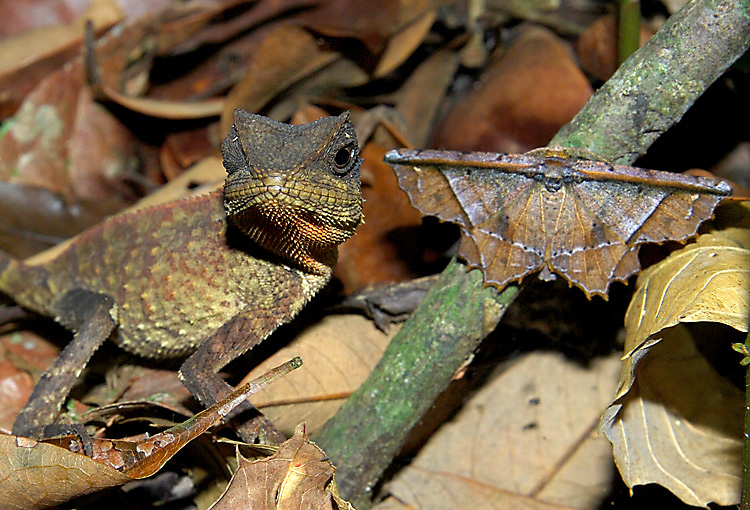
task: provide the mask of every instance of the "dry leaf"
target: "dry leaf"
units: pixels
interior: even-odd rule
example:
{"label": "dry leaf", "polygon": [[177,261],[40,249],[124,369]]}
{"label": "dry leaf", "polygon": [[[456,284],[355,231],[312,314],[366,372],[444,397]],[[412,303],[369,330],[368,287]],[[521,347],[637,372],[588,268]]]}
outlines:
{"label": "dry leaf", "polygon": [[[627,332],[625,343],[625,362],[617,397],[623,396],[632,386],[635,366],[661,332],[680,323],[699,322],[717,322],[725,324],[739,331],[747,332],[750,319],[750,229],[732,227],[699,236],[695,242],[673,253],[665,260],[648,268],[638,278],[637,289],[631,301],[625,320]],[[740,206],[750,214],[750,206]]]}
{"label": "dry leaf", "polygon": [[[614,471],[607,442],[602,438],[592,438],[602,408],[611,397],[620,363],[616,356],[595,360],[586,367],[566,360],[560,354],[537,352],[498,368],[495,374],[463,407],[452,421],[443,425],[430,439],[410,465],[400,471],[386,487],[387,491],[411,508],[429,508],[433,510],[464,508],[518,508],[522,504],[538,504],[538,500],[581,508],[598,508],[609,488]],[[555,508],[553,505],[539,504],[539,508]]]}
{"label": "dry leaf", "polygon": [[0,434],[0,498],[7,509],[33,509],[50,507],[99,490],[153,475],[178,451],[209,428],[218,423],[250,395],[266,387],[269,383],[301,365],[301,360],[296,358],[265,373],[257,379],[239,387],[222,400],[182,423],[137,442],[91,438],[93,445],[92,458],[81,454],[83,447],[79,438],[73,436],[47,440],[40,442],[31,439]]}
{"label": "dry leaf", "polygon": [[3,503],[3,508],[25,510],[49,507],[59,505],[76,497],[95,492],[104,488],[117,486],[132,481],[130,477],[83,455],[77,454],[56,446],[7,435],[0,435],[0,499]]}
{"label": "dry leaf", "polygon": [[[618,398],[607,411],[602,421],[602,428],[613,443],[617,463],[628,486],[659,482],[690,505],[703,505],[711,501],[727,505],[737,503],[739,496],[740,442],[742,398],[738,391],[714,372],[682,330],[668,330],[681,323],[698,322],[719,322],[746,333],[750,316],[750,229],[733,226],[700,236],[695,243],[682,248],[641,274],[625,319],[627,331],[625,346],[626,356],[619,383]],[[734,207],[722,221],[744,226],[749,225],[750,209],[746,203]]]}
{"label": "dry leaf", "polygon": [[544,148],[521,155],[475,152],[398,150],[389,152],[384,159],[393,167],[412,204],[422,212],[459,225],[461,229],[459,255],[471,265],[484,271],[485,284],[501,288],[539,270],[539,279],[550,281],[559,275],[583,290],[589,298],[594,295],[606,296],[611,282],[623,281],[640,270],[638,252],[641,244],[672,240],[683,241],[694,235],[700,223],[711,217],[717,203],[730,194],[732,189],[723,181],[580,159],[574,149]]}
{"label": "dry leaf", "polygon": [[309,440],[305,432],[305,425],[301,424],[297,427],[293,436],[279,446],[279,451],[269,457],[253,461],[246,460],[238,451],[239,466],[226,491],[211,509],[216,510],[232,510],[242,508],[251,508],[255,510],[299,510],[352,509],[351,505],[339,499],[333,478],[335,469],[324,452]]}
{"label": "dry leaf", "polygon": [[722,505],[735,505],[739,503],[742,467],[742,437],[744,398],[742,392],[716,372],[696,349],[685,328],[677,327],[649,349],[636,355],[635,379],[628,392],[607,410],[602,421],[602,430],[613,445],[615,461],[627,486],[657,483],[665,487],[689,505],[704,506],[712,502]]}
{"label": "dry leaf", "polygon": [[358,315],[337,315],[324,317],[319,323],[309,326],[288,345],[281,349],[250,372],[245,379],[252,378],[292,356],[300,356],[306,361],[304,365],[260,393],[250,398],[250,402],[257,407],[286,435],[290,435],[298,423],[307,421],[307,429],[312,436],[338,409],[349,395],[367,378],[398,328],[393,328],[387,336],[377,329],[372,322]]}
{"label": "dry leaf", "polygon": [[21,370],[14,364],[2,358],[0,361],[0,430],[6,431],[10,431],[16,416],[22,408],[31,394],[34,384],[28,372]]}
{"label": "dry leaf", "polygon": [[70,204],[61,194],[40,187],[13,182],[0,182],[0,248],[18,258],[26,258],[79,233],[103,220],[106,216],[118,211],[123,205],[117,201],[80,200]]}
{"label": "dry leaf", "polygon": [[[455,52],[449,49],[444,49],[435,53],[426,59],[414,70],[396,94],[396,109],[404,118],[406,125],[405,135],[414,147],[422,147],[427,145],[430,134],[449,89],[453,83],[458,65],[458,57]],[[425,90],[431,90],[431,94],[424,94]]]}
{"label": "dry leaf", "polygon": [[430,147],[464,150],[477,150],[521,152],[546,144],[562,125],[570,121],[586,102],[592,93],[591,87],[572,56],[566,44],[549,30],[534,27],[523,32],[517,41],[488,66],[477,87],[456,104],[436,129]]}
{"label": "dry leaf", "polygon": [[0,179],[42,187],[60,193],[70,201],[74,198],[99,199],[106,198],[111,201],[124,193],[125,189],[120,182],[131,172],[130,159],[133,155],[133,138],[129,131],[110,113],[100,105],[94,104],[90,92],[84,86],[84,77],[80,62],[65,67],[47,77],[26,99],[13,119],[9,120],[0,142]]}
{"label": "dry leaf", "polygon": [[[418,489],[408,503],[401,501],[396,497],[390,496],[381,503],[374,506],[372,510],[434,510],[450,509],[493,510],[581,510],[581,508],[550,503],[509,491],[494,488],[480,482],[447,474],[434,472],[417,468],[410,469],[403,482]],[[419,499],[419,504],[413,504],[414,499]],[[425,497],[430,493],[435,496]]]}
{"label": "dry leaf", "polygon": [[729,228],[699,236],[695,242],[671,254],[668,258],[644,271],[639,277],[636,291],[625,319],[628,330],[625,351],[631,356],[645,340],[678,323],[699,322],[719,322],[746,333],[750,319],[750,230],[743,228]]}
{"label": "dry leaf", "polygon": [[233,122],[233,112],[237,107],[252,112],[257,112],[279,93],[314,72],[329,65],[340,57],[337,53],[321,49],[315,38],[302,28],[294,26],[283,26],[266,35],[247,66],[245,77],[232,90],[227,98],[222,118],[221,132],[228,132]]}
{"label": "dry leaf", "polygon": [[100,89],[108,98],[124,107],[136,112],[153,117],[177,120],[192,119],[219,116],[224,109],[225,99],[209,99],[202,101],[173,101],[129,96],[118,92],[114,89],[103,84]]}
{"label": "dry leaf", "polygon": [[380,78],[390,73],[403,63],[423,42],[434,22],[436,17],[436,9],[431,9],[422,13],[408,24],[400,29],[389,41],[375,69],[372,74],[374,78]]}
{"label": "dry leaf", "polygon": [[[0,88],[3,92],[0,98],[0,115],[4,118],[14,113],[25,97],[41,80],[58,69],[60,65],[79,54],[84,32],[84,24],[90,20],[96,30],[113,25],[123,18],[120,7],[114,0],[94,0],[78,18],[69,23],[51,26],[41,26],[52,21],[65,22],[64,17],[54,20],[53,15],[59,15],[61,9],[59,4],[46,9],[37,5],[31,8],[24,8],[19,1],[9,2],[0,2],[0,17],[3,29],[17,30],[23,26],[36,27],[24,32],[15,32],[13,37],[0,37]],[[44,11],[49,11],[42,16],[38,15]]]}

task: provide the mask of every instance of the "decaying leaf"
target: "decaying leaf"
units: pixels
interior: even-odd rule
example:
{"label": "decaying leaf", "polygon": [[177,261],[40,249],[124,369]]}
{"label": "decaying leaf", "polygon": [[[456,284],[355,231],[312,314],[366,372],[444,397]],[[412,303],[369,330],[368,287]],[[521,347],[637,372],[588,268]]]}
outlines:
{"label": "decaying leaf", "polygon": [[303,423],[296,428],[294,436],[279,446],[279,450],[272,456],[251,462],[238,453],[239,466],[226,491],[211,510],[232,510],[238,508],[250,508],[260,510],[285,509],[336,509],[340,510],[353,509],[351,505],[339,497],[334,478],[335,468],[322,450],[309,440],[305,432],[305,427]]}
{"label": "decaying leaf", "polygon": [[549,29],[528,25],[509,32],[519,33],[516,39],[495,56],[482,72],[482,76],[460,101],[456,103],[436,127],[429,147],[470,151],[483,150],[515,153],[546,145],[557,131],[575,116],[592,94],[591,85],[570,52],[568,44]]}
{"label": "decaying leaf", "polygon": [[73,453],[57,446],[7,435],[0,435],[0,498],[3,502],[3,508],[25,510],[55,506],[74,498],[106,488],[124,484],[133,479],[128,476],[83,455]]}
{"label": "decaying leaf", "polygon": [[90,92],[84,85],[84,76],[80,63],[76,62],[48,75],[26,98],[13,118],[6,121],[6,126],[0,137],[0,179],[42,187],[61,194],[70,202],[78,198],[101,200],[106,197],[110,202],[117,198],[132,199],[132,191],[122,184],[132,171],[133,136],[120,121],[100,105],[94,102]]}
{"label": "decaying leaf", "polygon": [[611,281],[623,281],[640,269],[638,254],[640,244],[672,240],[683,241],[695,234],[700,223],[709,218],[718,202],[731,194],[731,188],[722,181],[579,159],[574,152],[564,149],[541,149],[520,155],[403,149],[386,154],[385,160],[395,168],[401,187],[408,193],[413,204],[420,211],[460,225],[462,232],[459,253],[472,266],[483,270],[486,283],[500,287],[538,271],[542,280],[554,280],[556,272],[588,295],[606,296]]}

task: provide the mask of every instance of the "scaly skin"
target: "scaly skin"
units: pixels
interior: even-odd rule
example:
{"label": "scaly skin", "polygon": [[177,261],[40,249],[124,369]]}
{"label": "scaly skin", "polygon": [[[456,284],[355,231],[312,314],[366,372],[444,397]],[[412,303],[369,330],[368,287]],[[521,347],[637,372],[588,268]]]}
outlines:
{"label": "scaly skin", "polygon": [[[216,373],[230,361],[248,350],[294,316],[328,282],[337,254],[337,245],[352,235],[362,218],[358,151],[355,134],[346,114],[299,126],[289,126],[237,110],[234,125],[222,147],[228,174],[225,190],[117,216],[81,234],[66,250],[44,266],[26,266],[0,252],[0,289],[26,308],[57,318],[62,324],[77,328],[86,311],[77,309],[81,293],[106,296],[114,303],[108,313],[114,320],[112,339],[127,351],[146,357],[161,358],[192,356],[181,366],[180,375],[187,388],[207,407],[220,399],[231,389]],[[13,428],[17,435],[39,435],[40,428],[57,411],[71,388],[39,385]],[[53,381],[60,372],[81,371],[87,359],[61,360],[44,376]],[[260,425],[252,424],[238,430],[245,440],[254,440]],[[93,352],[103,339],[90,342],[85,352]]]}

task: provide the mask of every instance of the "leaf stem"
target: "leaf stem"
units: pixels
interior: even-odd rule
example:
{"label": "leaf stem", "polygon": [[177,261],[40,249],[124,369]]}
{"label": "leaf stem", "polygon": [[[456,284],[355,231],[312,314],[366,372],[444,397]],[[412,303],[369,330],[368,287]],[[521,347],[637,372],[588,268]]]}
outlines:
{"label": "leaf stem", "polygon": [[641,21],[640,4],[640,0],[619,0],[618,40],[618,63],[622,64],[627,58],[638,50],[640,39],[640,25]]}
{"label": "leaf stem", "polygon": [[[745,358],[743,358],[742,363],[746,368],[746,392],[744,432],[743,443],[744,441],[743,462],[742,488],[740,510],[750,510],[750,364],[747,363],[748,359],[747,354],[750,353],[750,334],[749,332],[744,345],[744,350]],[[737,350],[736,346],[732,346]]]}

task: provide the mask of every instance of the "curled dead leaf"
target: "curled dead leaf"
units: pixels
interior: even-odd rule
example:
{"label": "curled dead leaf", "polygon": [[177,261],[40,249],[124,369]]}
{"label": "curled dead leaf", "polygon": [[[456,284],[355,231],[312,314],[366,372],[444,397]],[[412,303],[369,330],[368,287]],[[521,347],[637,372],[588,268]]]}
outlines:
{"label": "curled dead leaf", "polygon": [[652,345],[648,353],[640,352],[629,392],[607,409],[602,420],[602,430],[612,444],[615,461],[625,483],[630,487],[654,483],[664,486],[687,504],[704,507],[713,502],[723,505],[739,504],[742,463],[743,394],[734,385],[718,374],[697,349],[686,328],[678,326]]}
{"label": "curled dead leaf", "polygon": [[626,393],[632,383],[632,373],[634,364],[652,344],[649,340],[657,336],[663,331],[680,323],[701,322],[718,322],[747,333],[750,320],[750,229],[731,227],[726,229],[709,233],[698,237],[696,242],[673,253],[665,260],[645,270],[638,278],[637,287],[625,318],[627,333],[625,344],[626,364],[617,397]]}
{"label": "curled dead leaf", "polygon": [[624,362],[621,373],[617,398],[604,414],[601,427],[613,445],[616,462],[628,486],[651,483],[662,484],[688,504],[703,506],[710,502],[728,505],[738,503],[741,460],[742,395],[736,388],[717,374],[695,347],[687,332],[680,327],[681,323],[708,322],[725,324],[746,333],[750,316],[750,228],[750,208],[746,203],[734,206],[716,222],[733,225],[701,236],[694,243],[679,250],[641,274],[625,320],[627,331]]}
{"label": "curled dead leaf", "polygon": [[291,438],[280,445],[278,451],[269,457],[254,461],[250,461],[238,453],[239,467],[222,497],[210,508],[214,510],[230,510],[238,508],[251,508],[261,510],[304,508],[348,510],[354,507],[339,497],[334,478],[335,468],[323,451],[308,439],[304,424],[299,424]]}

